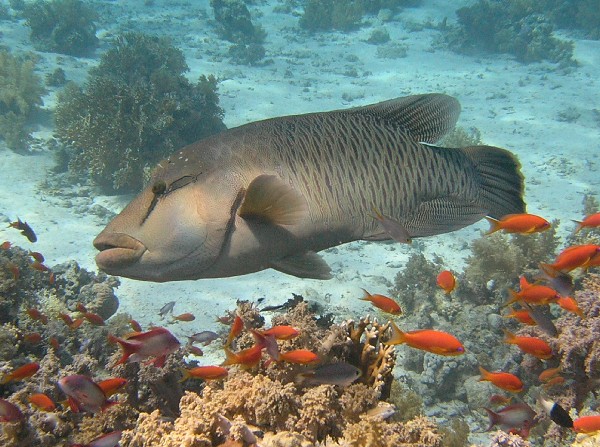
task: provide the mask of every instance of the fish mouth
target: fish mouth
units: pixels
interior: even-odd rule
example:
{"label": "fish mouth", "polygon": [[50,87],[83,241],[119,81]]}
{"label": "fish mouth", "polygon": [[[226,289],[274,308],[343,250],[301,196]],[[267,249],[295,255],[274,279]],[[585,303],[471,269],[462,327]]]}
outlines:
{"label": "fish mouth", "polygon": [[102,270],[108,273],[117,269],[128,267],[136,263],[147,250],[146,246],[138,240],[124,233],[111,233],[101,234],[96,237],[93,243],[94,247],[101,252],[96,255],[95,261],[98,267]]}

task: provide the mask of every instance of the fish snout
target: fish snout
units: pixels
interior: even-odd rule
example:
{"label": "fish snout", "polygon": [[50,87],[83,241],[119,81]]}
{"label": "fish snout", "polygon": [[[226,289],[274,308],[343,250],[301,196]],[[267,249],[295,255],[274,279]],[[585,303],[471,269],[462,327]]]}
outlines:
{"label": "fish snout", "polygon": [[100,251],[96,256],[95,260],[98,267],[105,272],[109,273],[115,269],[126,267],[136,263],[146,251],[146,246],[138,240],[124,233],[108,233],[102,232],[97,236],[93,242],[94,247]]}

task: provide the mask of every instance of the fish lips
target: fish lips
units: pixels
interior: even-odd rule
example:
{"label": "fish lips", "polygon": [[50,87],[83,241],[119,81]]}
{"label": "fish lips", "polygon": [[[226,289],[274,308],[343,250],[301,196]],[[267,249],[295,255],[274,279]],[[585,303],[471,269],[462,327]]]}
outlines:
{"label": "fish lips", "polygon": [[140,259],[147,249],[143,243],[129,235],[122,233],[101,233],[95,239],[93,243],[94,247],[100,251],[95,258],[97,266],[102,270],[108,273],[134,265]]}

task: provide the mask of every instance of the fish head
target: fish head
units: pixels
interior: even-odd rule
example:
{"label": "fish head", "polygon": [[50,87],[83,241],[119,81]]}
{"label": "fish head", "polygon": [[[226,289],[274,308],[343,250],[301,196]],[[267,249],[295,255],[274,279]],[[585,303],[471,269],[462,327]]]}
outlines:
{"label": "fish head", "polygon": [[95,258],[98,268],[109,274],[157,282],[203,278],[202,272],[212,266],[218,258],[235,216],[234,207],[239,190],[234,174],[213,169],[204,172],[201,165],[193,169],[178,169],[168,159],[160,164],[148,186],[121,211],[94,240],[94,246],[100,251]]}

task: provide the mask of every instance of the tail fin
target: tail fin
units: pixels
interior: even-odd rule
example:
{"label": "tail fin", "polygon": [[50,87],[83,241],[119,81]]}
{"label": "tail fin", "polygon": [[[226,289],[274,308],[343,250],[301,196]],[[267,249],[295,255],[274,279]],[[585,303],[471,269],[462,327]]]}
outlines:
{"label": "tail fin", "polygon": [[390,345],[394,345],[401,344],[405,343],[406,341],[405,333],[399,329],[397,325],[392,321],[390,321],[392,330],[392,334],[390,339],[386,342],[385,343]]}
{"label": "tail fin", "polygon": [[523,199],[524,187],[524,180],[520,170],[520,164],[514,155],[507,150],[491,146],[473,146],[462,149],[465,153],[474,163],[481,177],[484,204],[488,209],[488,216],[499,219],[508,214],[524,213],[526,206]]}
{"label": "tail fin", "polygon": [[125,363],[131,355],[135,353],[138,349],[138,345],[129,341],[119,338],[113,335],[109,334],[108,337],[108,341],[113,344],[118,342],[123,350],[123,355],[121,358],[114,366]]}
{"label": "tail fin", "polygon": [[488,413],[489,421],[489,425],[486,431],[489,431],[493,427],[499,423],[501,419],[500,415],[491,410],[487,408],[483,409]]}

